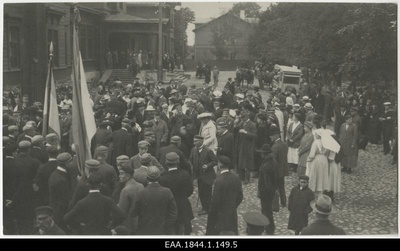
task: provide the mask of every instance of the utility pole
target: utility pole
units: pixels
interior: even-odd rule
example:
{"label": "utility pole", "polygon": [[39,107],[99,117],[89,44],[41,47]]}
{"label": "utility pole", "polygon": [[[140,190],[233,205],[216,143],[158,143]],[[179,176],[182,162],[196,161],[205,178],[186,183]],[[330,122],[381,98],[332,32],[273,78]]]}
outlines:
{"label": "utility pole", "polygon": [[162,65],[162,57],[163,53],[162,48],[163,48],[162,43],[163,42],[162,35],[162,4],[160,1],[159,6],[159,11],[158,9],[159,18],[158,37],[158,81],[162,81],[163,68]]}

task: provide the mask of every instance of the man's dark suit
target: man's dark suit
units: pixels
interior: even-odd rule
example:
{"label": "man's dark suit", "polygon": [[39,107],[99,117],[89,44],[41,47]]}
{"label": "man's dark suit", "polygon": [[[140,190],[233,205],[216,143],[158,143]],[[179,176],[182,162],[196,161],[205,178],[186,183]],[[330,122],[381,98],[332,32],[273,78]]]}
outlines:
{"label": "man's dark suit", "polygon": [[47,163],[49,159],[48,152],[47,154],[46,150],[41,148],[37,146],[33,146],[31,149],[30,154],[31,157],[36,159],[40,161],[43,164]]}
{"label": "man's dark suit", "polygon": [[316,220],[315,222],[306,227],[301,231],[301,235],[346,235],[346,234],[343,229],[334,225],[328,220]]}
{"label": "man's dark suit", "polygon": [[67,173],[58,169],[57,169],[52,172],[48,181],[49,191],[49,205],[53,208],[54,212],[53,214],[53,218],[56,224],[65,231],[66,230],[66,226],[63,220],[64,215],[68,212],[68,204],[70,200],[71,196],[71,189]]}
{"label": "man's dark suit", "polygon": [[226,133],[224,133],[221,135],[217,135],[218,144],[217,155],[220,156],[224,156],[229,157],[232,162],[234,159],[234,136],[232,132],[226,131]]}
{"label": "man's dark suit", "polygon": [[280,196],[281,204],[284,208],[285,207],[287,203],[287,199],[285,191],[284,178],[284,177],[289,175],[287,163],[288,163],[287,159],[288,147],[282,140],[278,139],[273,143],[272,148],[271,148],[273,152],[272,154],[278,164],[278,187]]}
{"label": "man's dark suit", "polygon": [[49,184],[48,182],[50,177],[54,170],[56,170],[58,163],[56,159],[52,159],[43,165],[40,166],[38,170],[36,175],[35,182],[39,188],[38,193],[38,205],[41,206],[49,205]]}
{"label": "man's dark suit", "polygon": [[178,147],[176,145],[172,144],[169,145],[161,148],[160,149],[157,158],[158,160],[161,165],[161,167],[162,165],[167,172],[168,168],[166,165],[166,154],[173,152],[175,152],[179,157],[179,168],[186,171],[191,175],[192,173],[189,161],[186,159],[182,151],[180,151]]}

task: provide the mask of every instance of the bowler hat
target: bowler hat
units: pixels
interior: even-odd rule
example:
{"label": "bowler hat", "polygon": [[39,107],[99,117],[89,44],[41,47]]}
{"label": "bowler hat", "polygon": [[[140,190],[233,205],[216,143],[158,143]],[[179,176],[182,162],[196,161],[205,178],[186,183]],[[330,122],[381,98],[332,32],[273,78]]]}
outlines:
{"label": "bowler hat", "polygon": [[255,151],[262,153],[271,153],[272,151],[272,150],[269,144],[263,144],[261,148]]}
{"label": "bowler hat", "polygon": [[309,181],[309,177],[306,175],[300,175],[299,178],[299,180],[304,180]]}
{"label": "bowler hat", "polygon": [[314,212],[315,212],[326,215],[337,213],[338,210],[333,206],[332,201],[330,197],[326,195],[320,195],[316,201],[315,200],[310,203],[310,206],[313,208]]}
{"label": "bowler hat", "polygon": [[155,180],[159,178],[160,176],[160,169],[159,171],[158,167],[154,166],[150,166],[149,168],[148,166],[147,173],[147,178],[153,180]]}
{"label": "bowler hat", "polygon": [[167,153],[166,156],[166,163],[177,163],[175,164],[179,163],[179,158],[178,154],[174,152],[169,152],[171,153]]}
{"label": "bowler hat", "polygon": [[64,164],[69,162],[72,158],[72,156],[68,153],[66,152],[62,152],[64,153],[60,153],[57,157],[57,160],[59,163],[63,163]]}

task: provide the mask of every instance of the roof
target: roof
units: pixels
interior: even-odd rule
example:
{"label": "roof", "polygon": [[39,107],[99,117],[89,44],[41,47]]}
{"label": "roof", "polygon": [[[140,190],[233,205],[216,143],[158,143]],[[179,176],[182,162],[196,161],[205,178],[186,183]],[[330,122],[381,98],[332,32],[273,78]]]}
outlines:
{"label": "roof", "polygon": [[[228,15],[236,18],[242,22],[247,24],[250,25],[251,25],[250,23],[231,13],[228,12],[224,14],[214,19],[213,19],[206,23],[202,25],[201,25],[193,30],[193,32],[195,32],[200,29],[205,28],[203,27],[207,26],[212,23]],[[201,23],[195,22],[195,23],[199,24]]]}
{"label": "roof", "polygon": [[[111,14],[106,16],[105,21],[105,22],[110,23],[158,23],[160,19],[156,18],[143,18],[135,16],[122,13],[118,13],[116,14]],[[163,23],[167,23],[169,20],[168,18],[164,18],[162,19]]]}
{"label": "roof", "polygon": [[279,69],[284,72],[293,73],[300,74],[302,73],[300,69],[294,67],[279,65],[275,65],[275,67],[273,68]]}

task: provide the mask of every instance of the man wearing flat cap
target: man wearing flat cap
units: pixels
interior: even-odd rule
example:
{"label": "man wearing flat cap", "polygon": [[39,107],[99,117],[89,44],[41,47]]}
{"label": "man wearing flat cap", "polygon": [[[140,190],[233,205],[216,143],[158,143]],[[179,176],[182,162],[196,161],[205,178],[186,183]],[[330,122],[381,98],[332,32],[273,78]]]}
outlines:
{"label": "man wearing flat cap", "polygon": [[[139,152],[138,154],[130,158],[129,162],[129,166],[133,168],[133,169],[137,169],[141,167],[142,166],[141,161],[141,156],[146,153],[148,153],[149,142],[144,140],[138,142],[138,146]],[[163,166],[159,163],[155,157],[150,155],[150,161],[151,165],[153,165],[157,166],[160,170],[162,173],[164,170]]]}
{"label": "man wearing flat cap", "polygon": [[33,136],[35,136],[36,132],[34,127],[32,125],[28,124],[26,124],[22,129],[23,133],[22,134],[18,136],[17,140],[17,144],[18,143],[22,141],[27,141],[31,142]]}
{"label": "man wearing flat cap", "polygon": [[237,236],[238,230],[237,209],[243,199],[242,183],[238,176],[229,171],[231,164],[231,160],[225,156],[220,156],[218,160],[218,170],[220,173],[217,177],[214,183],[210,209],[208,214],[206,235],[218,235],[223,231],[233,231]]}
{"label": "man wearing flat cap", "polygon": [[95,149],[99,146],[109,146],[113,139],[113,135],[112,131],[108,130],[107,127],[113,124],[112,123],[109,119],[105,119],[100,122],[99,126],[96,131],[96,132],[91,141],[91,152],[93,156],[94,154]]}
{"label": "man wearing flat cap", "polygon": [[315,198],[314,192],[308,187],[309,177],[305,175],[299,175],[299,184],[294,187],[293,188],[290,193],[288,201],[288,209],[290,213],[289,216],[288,229],[295,231],[295,235],[299,235],[299,234],[304,227],[308,226],[308,216],[312,211],[310,204]]}
{"label": "man wearing flat cap", "polygon": [[129,214],[134,208],[138,197],[138,193],[143,190],[144,186],[133,179],[134,169],[130,167],[125,163],[121,168],[119,172],[119,181],[123,187],[120,193],[120,196],[117,203],[119,208],[123,210],[127,216],[124,221],[122,225],[126,226],[129,230],[130,234],[135,234],[137,226],[137,218],[130,215]]}
{"label": "man wearing flat cap", "polygon": [[19,128],[15,125],[12,125],[8,126],[8,136],[13,143],[16,144],[19,131]]}
{"label": "man wearing flat cap", "polygon": [[167,124],[160,118],[160,114],[159,110],[154,112],[154,117],[151,121],[152,125],[151,129],[155,136],[155,157],[159,152],[160,148],[167,145],[169,130]]}
{"label": "man wearing flat cap", "polygon": [[117,176],[117,172],[115,168],[106,162],[109,150],[108,147],[104,146],[100,146],[96,148],[94,156],[94,159],[99,160],[100,164],[98,168],[98,172],[104,177],[103,183],[109,187],[110,191],[113,191],[118,179]]}
{"label": "man wearing flat cap", "polygon": [[132,121],[126,118],[125,117],[122,121],[122,127],[121,129],[114,132],[112,138],[113,136],[113,149],[112,153],[111,162],[110,164],[116,167],[116,159],[117,157],[122,155],[133,156],[133,136],[131,132],[130,131],[131,125],[130,127],[131,122]]}
{"label": "man wearing flat cap", "polygon": [[217,121],[217,142],[218,140],[217,156],[226,156],[231,160],[235,159],[234,158],[234,137],[233,133],[228,131],[227,126],[226,120],[222,119]]}
{"label": "man wearing flat cap", "polygon": [[179,169],[180,157],[177,153],[173,152],[168,152],[165,157],[166,161],[165,166],[168,171],[164,172],[161,176],[159,182],[161,186],[169,188],[172,192],[174,196],[178,211],[175,232],[176,235],[189,235],[192,231],[191,221],[194,217],[191,205],[189,199],[193,192],[193,186],[191,177],[190,173],[185,170]]}
{"label": "man wearing flat cap", "polygon": [[53,217],[53,208],[49,206],[40,206],[35,209],[36,218],[35,219],[35,224],[38,229],[36,235],[66,235],[65,231],[64,231],[54,222]]}
{"label": "man wearing flat cap", "polygon": [[34,193],[33,186],[34,180],[38,169],[41,164],[37,159],[30,157],[31,142],[24,140],[18,143],[19,153],[15,160],[16,164],[21,171],[20,180],[21,180],[20,189],[20,196],[15,208],[14,209],[18,225],[19,233],[21,235],[27,235],[32,234],[32,230],[34,214],[34,206],[36,202],[36,197]]}
{"label": "man wearing flat cap", "polygon": [[202,206],[202,210],[198,212],[199,215],[203,215],[207,214],[210,208],[212,190],[212,186],[215,179],[216,175],[214,168],[217,164],[217,159],[213,151],[203,144],[204,138],[197,134],[194,138],[194,146],[191,151],[190,160],[192,164],[193,170],[193,178],[197,180],[198,184],[199,196]]}
{"label": "man wearing flat cap", "polygon": [[[274,158],[272,154],[273,152],[269,144],[264,144],[257,152],[261,153],[263,161],[262,162],[259,173],[258,188],[258,196],[261,202],[261,213],[267,217],[270,223],[266,229],[266,233],[270,235],[274,235],[275,228],[274,219],[272,209],[272,201],[278,188],[278,163]],[[279,129],[276,130],[279,131]]]}
{"label": "man wearing flat cap", "polygon": [[330,197],[326,195],[320,195],[317,199],[312,201],[310,204],[311,207],[315,213],[316,217],[316,221],[301,230],[301,235],[346,235],[345,231],[341,228],[336,226],[329,220],[329,216],[338,212],[337,208],[334,206]]}
{"label": "man wearing flat cap", "polygon": [[32,139],[31,144],[32,142],[32,148],[30,154],[31,157],[34,158],[38,160],[43,164],[44,164],[48,161],[49,157],[45,149],[45,145],[44,144],[45,140],[42,135],[35,135]]}
{"label": "man wearing flat cap", "polygon": [[178,136],[172,136],[170,140],[170,144],[167,146],[161,148],[158,153],[157,158],[166,171],[168,170],[168,165],[166,165],[167,161],[166,160],[166,155],[173,152],[177,154],[179,158],[179,165],[178,163],[179,168],[186,171],[191,175],[192,173],[189,161],[184,155],[182,151],[179,148],[182,143],[181,138]]}
{"label": "man wearing flat cap", "polygon": [[246,233],[249,235],[262,235],[265,229],[270,223],[267,217],[262,214],[258,212],[246,212],[243,217],[245,222],[246,222],[247,227],[246,228]]}
{"label": "man wearing flat cap", "polygon": [[[111,229],[122,223],[126,216],[124,212],[115,204],[111,198],[100,193],[100,185],[102,180],[102,176],[96,172],[90,175],[87,179],[89,186],[89,190],[88,195],[77,203],[64,217],[64,222],[71,226],[77,225],[82,226],[82,235],[111,235]],[[112,222],[110,227],[109,228],[110,222]]]}
{"label": "man wearing flat cap", "polygon": [[177,206],[173,194],[169,188],[163,187],[158,183],[161,172],[156,166],[149,166],[147,170],[147,177],[149,185],[139,192],[137,200],[132,215],[134,217],[138,217],[138,226],[136,234],[141,235],[171,235],[175,234],[175,229],[178,212]]}
{"label": "man wearing flat cap", "polygon": [[66,232],[67,232],[67,228],[63,220],[64,215],[68,212],[68,205],[71,198],[72,193],[70,185],[69,178],[67,172],[67,164],[72,161],[72,157],[69,153],[63,152],[58,155],[57,158],[58,165],[56,169],[52,173],[49,178],[48,184],[49,186],[49,204],[54,210],[54,220],[58,226]]}

